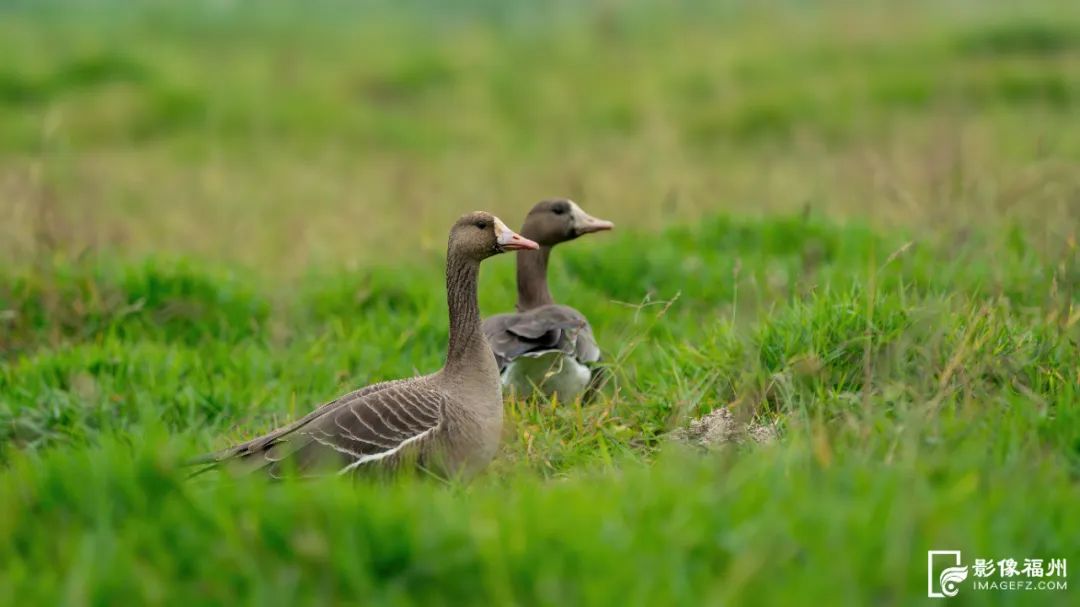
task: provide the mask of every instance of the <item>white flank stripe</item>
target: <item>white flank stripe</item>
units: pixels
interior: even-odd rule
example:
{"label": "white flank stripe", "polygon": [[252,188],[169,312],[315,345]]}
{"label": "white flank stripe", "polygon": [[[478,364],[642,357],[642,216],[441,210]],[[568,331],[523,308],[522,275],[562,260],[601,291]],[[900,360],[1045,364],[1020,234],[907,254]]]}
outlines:
{"label": "white flank stripe", "polygon": [[350,408],[349,410],[356,419],[376,437],[389,441],[393,443],[398,440],[394,437],[386,436],[381,433],[375,428],[369,424],[364,420],[356,409]]}
{"label": "white flank stripe", "polygon": [[438,427],[436,426],[403,441],[395,447],[386,451],[362,456],[356,461],[351,463],[338,472],[339,475],[349,472],[361,465],[368,462],[374,461],[378,461],[393,455],[408,445],[419,440],[433,431]]}
{"label": "white flank stripe", "polygon": [[323,439],[313,434],[307,434],[314,440],[324,446],[353,457],[364,457],[364,456],[356,452]]}

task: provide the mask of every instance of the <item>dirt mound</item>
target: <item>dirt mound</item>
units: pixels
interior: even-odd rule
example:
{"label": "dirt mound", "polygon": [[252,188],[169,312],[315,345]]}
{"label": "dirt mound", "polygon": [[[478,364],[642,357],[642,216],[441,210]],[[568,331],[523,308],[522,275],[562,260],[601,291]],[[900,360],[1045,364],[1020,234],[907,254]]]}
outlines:
{"label": "dirt mound", "polygon": [[712,447],[728,444],[742,444],[748,442],[763,444],[771,443],[777,439],[778,433],[774,423],[742,422],[736,419],[731,410],[725,407],[721,407],[701,417],[693,419],[687,427],[672,432],[673,439],[705,447]]}

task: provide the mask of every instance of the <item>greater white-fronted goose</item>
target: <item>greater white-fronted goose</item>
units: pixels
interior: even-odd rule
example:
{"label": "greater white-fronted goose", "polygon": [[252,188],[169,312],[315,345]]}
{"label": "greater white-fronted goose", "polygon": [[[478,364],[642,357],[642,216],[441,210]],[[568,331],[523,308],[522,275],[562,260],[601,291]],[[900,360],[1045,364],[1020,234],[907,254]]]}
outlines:
{"label": "greater white-fronted goose", "polygon": [[492,316],[483,321],[483,330],[494,351],[504,387],[526,398],[538,390],[549,397],[557,394],[561,400],[573,399],[584,393],[596,381],[598,369],[589,367],[600,360],[600,352],[587,319],[579,312],[571,307],[554,303],[547,283],[547,267],[552,248],[557,244],[575,239],[584,234],[614,229],[612,222],[595,218],[585,212],[573,201],[566,199],[549,199],[537,203],[526,217],[521,234],[541,245],[538,250],[520,251],[517,255],[517,312]]}
{"label": "greater white-fronted goose", "polygon": [[497,217],[485,212],[474,212],[459,219],[450,231],[447,256],[446,285],[449,314],[449,339],[445,366],[433,374],[375,384],[350,393],[320,407],[298,421],[247,442],[202,458],[198,463],[219,464],[236,461],[242,469],[261,470],[275,478],[292,473],[308,476],[329,470],[341,474],[396,470],[408,463],[445,477],[472,474],[485,466],[494,456],[502,430],[503,408],[498,367],[491,350],[483,336],[477,300],[477,280],[481,261],[502,251],[537,249],[538,244],[508,229]]}

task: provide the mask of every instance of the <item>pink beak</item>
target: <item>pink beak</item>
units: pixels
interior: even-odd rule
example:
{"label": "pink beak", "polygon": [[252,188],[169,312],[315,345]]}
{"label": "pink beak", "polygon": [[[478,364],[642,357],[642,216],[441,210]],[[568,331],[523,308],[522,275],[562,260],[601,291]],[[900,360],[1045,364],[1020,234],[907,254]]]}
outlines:
{"label": "pink beak", "polygon": [[576,204],[571,202],[571,214],[576,235],[580,235],[615,229],[613,222],[596,218],[588,214]]}
{"label": "pink beak", "polygon": [[497,241],[497,246],[500,251],[525,250],[534,250],[539,249],[538,243],[524,237],[510,229],[500,220],[496,217],[495,222],[495,229]]}
{"label": "pink beak", "polygon": [[596,232],[612,230],[615,227],[613,222],[596,218],[585,214],[584,217],[579,218],[580,222],[576,229],[579,234],[587,234]]}

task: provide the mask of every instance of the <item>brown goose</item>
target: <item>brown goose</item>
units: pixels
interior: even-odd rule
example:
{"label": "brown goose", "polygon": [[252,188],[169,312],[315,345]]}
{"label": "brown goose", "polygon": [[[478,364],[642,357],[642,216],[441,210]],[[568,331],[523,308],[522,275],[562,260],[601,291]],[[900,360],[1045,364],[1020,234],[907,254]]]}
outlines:
{"label": "brown goose", "polygon": [[202,458],[199,463],[239,462],[244,469],[262,470],[275,479],[289,473],[309,475],[328,470],[341,474],[395,470],[407,462],[443,476],[468,475],[484,467],[494,457],[501,431],[503,412],[498,367],[481,331],[477,295],[477,280],[481,261],[502,251],[536,249],[538,245],[507,228],[497,217],[485,212],[475,212],[459,218],[450,232],[447,257],[446,283],[450,320],[446,363],[442,369],[430,375],[373,384],[329,402],[298,421],[250,441]]}
{"label": "brown goose", "polygon": [[590,216],[570,199],[550,199],[539,202],[528,214],[522,228],[522,235],[535,241],[541,246],[538,250],[520,251],[517,255],[517,312],[492,316],[484,321],[483,330],[494,351],[504,387],[526,397],[538,390],[549,397],[557,393],[562,400],[572,399],[585,392],[595,380],[594,371],[588,367],[600,360],[600,352],[587,319],[575,309],[554,303],[547,282],[547,267],[552,247],[585,234],[613,229],[614,223]]}

